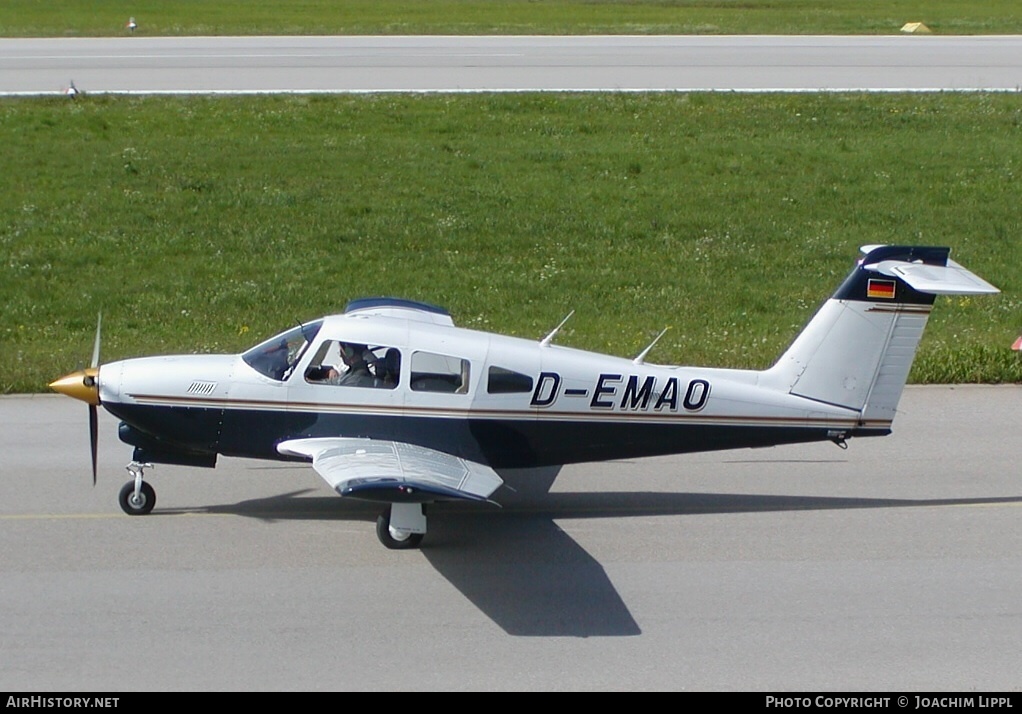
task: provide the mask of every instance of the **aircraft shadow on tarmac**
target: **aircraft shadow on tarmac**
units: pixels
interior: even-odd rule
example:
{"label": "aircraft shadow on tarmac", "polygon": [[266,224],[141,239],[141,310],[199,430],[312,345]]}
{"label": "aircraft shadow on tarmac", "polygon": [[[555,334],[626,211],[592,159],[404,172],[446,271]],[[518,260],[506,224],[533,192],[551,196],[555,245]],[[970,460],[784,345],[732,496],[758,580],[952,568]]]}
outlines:
{"label": "aircraft shadow on tarmac", "polygon": [[[506,633],[516,636],[639,636],[640,629],[601,564],[557,525],[556,520],[654,516],[817,510],[924,507],[1022,502],[1022,497],[914,500],[778,495],[639,492],[599,492],[549,493],[559,468],[501,472],[510,489],[501,495],[502,508],[454,503],[430,505],[431,531],[420,551],[434,568]],[[256,518],[269,522],[301,520],[348,520],[375,521],[381,505],[326,496],[307,496],[311,488],[271,497],[203,508],[154,511],[153,516],[186,512],[220,513]]]}

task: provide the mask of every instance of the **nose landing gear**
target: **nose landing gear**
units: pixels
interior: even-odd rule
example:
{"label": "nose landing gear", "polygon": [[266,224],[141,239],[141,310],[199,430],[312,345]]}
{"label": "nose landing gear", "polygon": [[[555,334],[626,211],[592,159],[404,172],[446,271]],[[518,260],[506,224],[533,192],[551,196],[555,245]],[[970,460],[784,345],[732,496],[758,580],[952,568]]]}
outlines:
{"label": "nose landing gear", "polygon": [[143,480],[145,469],[154,467],[152,463],[142,463],[133,461],[125,467],[133,479],[125,484],[119,492],[119,503],[123,511],[129,515],[147,515],[153,510],[156,500],[155,491],[151,485]]}

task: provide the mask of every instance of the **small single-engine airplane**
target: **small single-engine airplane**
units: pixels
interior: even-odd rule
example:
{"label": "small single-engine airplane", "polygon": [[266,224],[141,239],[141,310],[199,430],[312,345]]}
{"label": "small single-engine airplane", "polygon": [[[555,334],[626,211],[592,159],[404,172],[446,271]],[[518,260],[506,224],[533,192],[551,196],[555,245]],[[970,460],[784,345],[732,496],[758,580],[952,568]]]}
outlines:
{"label": "small single-engine airplane", "polygon": [[93,474],[96,481],[97,404],[121,420],[119,438],[134,447],[129,481],[120,492],[120,506],[130,515],[151,512],[156,494],[143,475],[153,463],[214,467],[219,455],[307,461],[340,495],[388,504],[377,522],[377,536],[387,548],[416,548],[426,532],[425,503],[448,500],[487,501],[503,483],[495,469],[544,466],[690,452],[829,440],[844,448],[849,437],[888,435],[913,358],[937,294],[993,294],[999,290],[950,259],[948,247],[867,246],[851,273],[772,367],[762,371],[655,365],[644,362],[655,341],[633,360],[553,345],[559,326],[539,342],[456,328],[448,311],[425,303],[385,298],[353,300],[342,313],[295,327],[238,355],[167,356],[131,359],[99,365],[99,325],[91,367],[52,382],[52,389],[89,403]]}

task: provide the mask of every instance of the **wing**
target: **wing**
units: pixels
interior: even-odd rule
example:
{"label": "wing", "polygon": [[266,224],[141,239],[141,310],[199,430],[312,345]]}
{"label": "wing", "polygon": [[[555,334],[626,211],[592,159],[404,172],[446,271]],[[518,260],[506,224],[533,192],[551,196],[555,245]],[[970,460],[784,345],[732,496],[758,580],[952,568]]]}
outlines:
{"label": "wing", "polygon": [[488,466],[431,449],[401,442],[354,438],[309,438],[284,441],[276,447],[281,454],[311,458],[313,467],[340,495],[370,500],[397,503],[419,503],[440,500],[458,500],[485,501],[504,481]]}

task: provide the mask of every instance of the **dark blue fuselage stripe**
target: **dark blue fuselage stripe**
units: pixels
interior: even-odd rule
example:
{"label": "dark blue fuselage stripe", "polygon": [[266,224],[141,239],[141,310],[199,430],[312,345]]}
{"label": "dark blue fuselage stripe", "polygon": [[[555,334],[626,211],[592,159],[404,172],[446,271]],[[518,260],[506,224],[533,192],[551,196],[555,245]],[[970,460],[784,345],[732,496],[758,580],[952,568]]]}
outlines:
{"label": "dark blue fuselage stripe", "polygon": [[[518,420],[494,418],[449,419],[427,416],[372,415],[242,410],[223,410],[203,408],[104,404],[110,412],[144,432],[161,435],[160,441],[172,449],[215,452],[228,456],[286,460],[274,448],[286,439],[346,436],[402,441],[476,460],[496,468],[532,467],[726,449],[821,441],[832,438],[834,427],[780,423],[776,425],[667,423]],[[888,427],[849,428],[847,436],[879,436],[891,432]]]}

